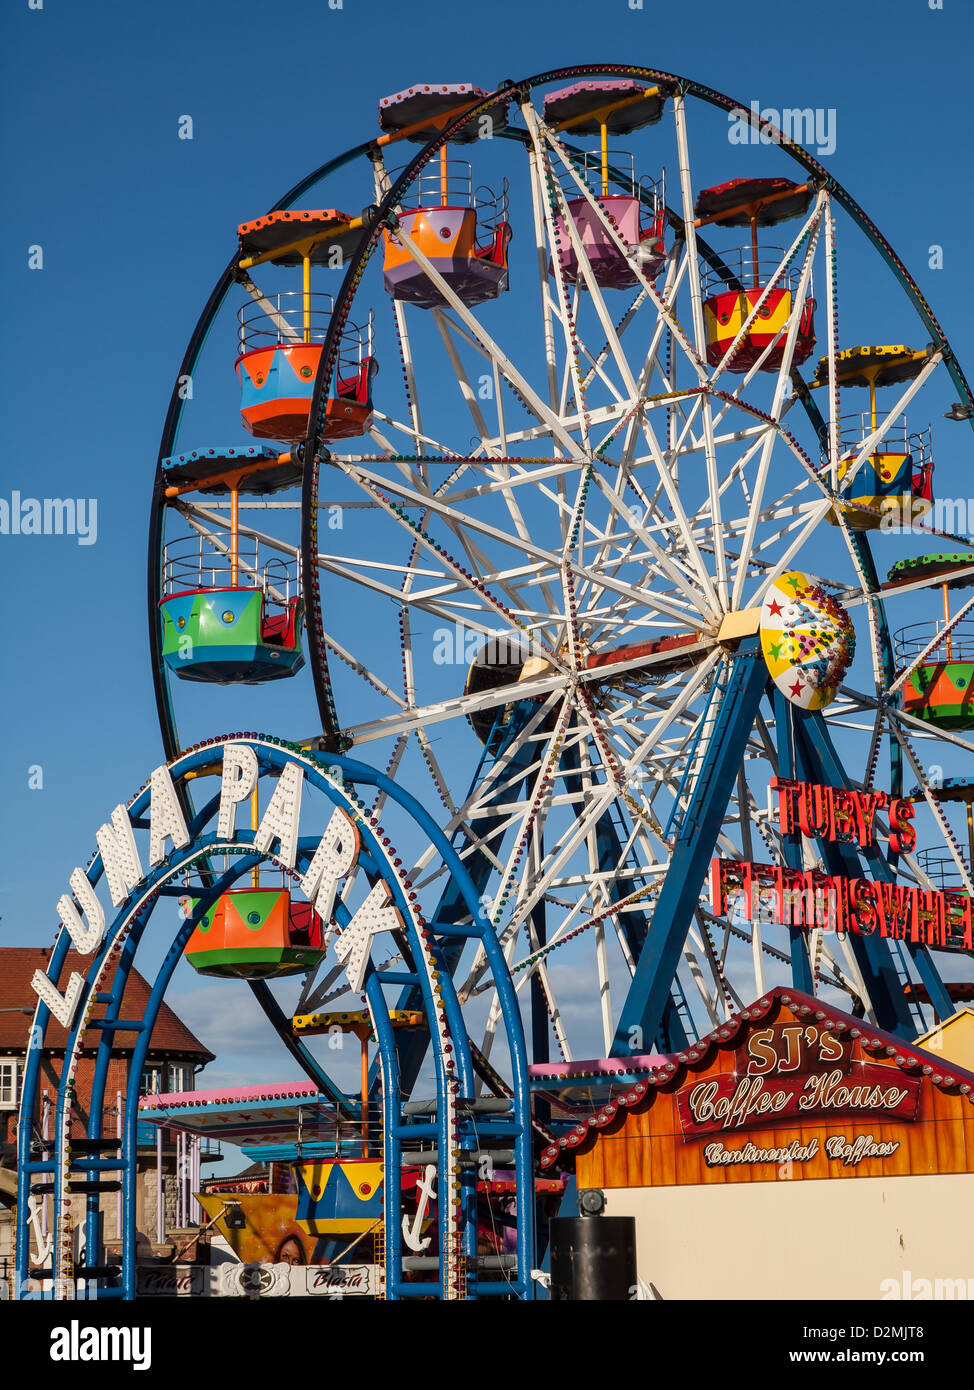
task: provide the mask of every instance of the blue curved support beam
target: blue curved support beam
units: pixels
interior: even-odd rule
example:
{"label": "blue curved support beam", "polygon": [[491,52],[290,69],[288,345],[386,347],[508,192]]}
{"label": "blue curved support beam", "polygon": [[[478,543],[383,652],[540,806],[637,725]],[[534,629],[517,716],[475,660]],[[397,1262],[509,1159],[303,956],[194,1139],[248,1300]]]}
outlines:
{"label": "blue curved support beam", "polygon": [[[514,1077],[510,1115],[480,1117],[468,1105],[474,1100],[475,1076],[470,1046],[452,978],[439,968],[445,951],[456,944],[449,934],[415,921],[400,878],[379,868],[385,851],[363,801],[353,792],[351,809],[360,808],[361,864],[366,876],[384,874],[404,924],[405,951],[416,963],[426,1018],[445,1020],[444,1046],[435,1048],[436,1124],[412,1126],[411,1133],[421,1140],[428,1131],[439,1136],[438,1186],[441,1257],[447,1253],[447,1235],[453,1231],[450,1184],[456,1148],[472,1150],[493,1133],[515,1147],[519,1265],[502,1290],[522,1299],[532,1299],[535,1213],[527,1056],[515,991],[496,937],[482,910],[473,879],[429,813],[388,777],[349,759],[334,757],[329,764],[278,740],[246,739],[257,756],[261,774],[280,771],[292,760],[302,765],[307,782],[336,804],[342,800],[328,772],[340,774],[342,784],[358,783],[378,789],[406,810],[431,840],[456,883],[469,924],[463,934],[483,943],[496,981]],[[128,1071],[121,1168],[123,1188],[122,1286],[96,1291],[99,1298],[135,1297],[135,1188],[140,1080],[153,1029],[167,986],[197,922],[220,893],[268,856],[252,849],[253,831],[240,831],[230,843],[202,829],[217,810],[217,797],[192,821],[190,843],[153,867],[122,905],[90,961],[65,1055],[74,1054],[102,965],[126,937],[109,993],[101,985],[98,1002],[109,1002],[109,1019],[122,994],[137,948],[157,903],[193,864],[208,864],[230,852],[232,865],[218,879],[211,874],[189,919],[180,923],[155,979],[137,1031]],[[401,1279],[401,1135],[409,1131],[400,1082],[398,1045],[384,992],[383,976],[370,961],[364,981],[385,1070],[384,1114],[388,1128],[387,1255],[393,1298],[424,1290]],[[25,1067],[26,1095],[17,1136],[21,1161],[17,1245],[19,1278],[26,1276],[29,1258],[28,1198],[31,1175],[40,1169],[30,1159],[38,1076],[49,1010],[39,1004]],[[465,1256],[476,1259],[476,1182],[463,1173],[456,1227]],[[170,770],[176,781],[214,761],[216,741],[177,760]],[[57,1136],[63,1136],[73,1098],[67,1066],[58,1093]],[[48,974],[57,984],[71,941],[63,929],[55,944]],[[148,786],[128,807],[133,824],[143,826],[150,795]],[[103,1097],[109,1045],[106,1028],[99,1051],[97,1093]],[[496,1294],[500,1286],[473,1277],[467,1285],[473,1296]],[[88,1208],[89,1251],[99,1248],[98,1213]],[[57,1178],[68,1156],[59,1137],[51,1169]],[[298,844],[298,862],[305,862],[316,846],[310,839]],[[87,869],[92,885],[103,875],[97,855]],[[441,1259],[438,1293],[448,1296],[446,1265]],[[61,1182],[55,1188],[55,1232],[59,1231]],[[100,1134],[100,1108],[88,1137]],[[347,909],[339,907],[339,926],[348,925]],[[108,1166],[106,1161],[88,1160],[88,1167]],[[449,1129],[449,1113],[455,1112],[456,1129]]]}

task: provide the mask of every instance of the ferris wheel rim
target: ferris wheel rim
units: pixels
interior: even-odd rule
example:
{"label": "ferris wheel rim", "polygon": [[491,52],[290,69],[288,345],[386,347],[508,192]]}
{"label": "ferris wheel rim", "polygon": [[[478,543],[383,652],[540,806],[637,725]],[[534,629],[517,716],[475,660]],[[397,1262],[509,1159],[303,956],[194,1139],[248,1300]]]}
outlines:
{"label": "ferris wheel rim", "polygon": [[[664,78],[671,75],[657,73],[653,70],[591,66],[583,69],[561,70],[499,89],[463,111],[456,120],[425,145],[388,188],[375,213],[369,230],[346,273],[346,279],[336,305],[334,333],[340,332],[343,320],[365,264],[375,250],[380,232],[388,225],[387,216],[400,201],[406,189],[437,149],[445,145],[456,128],[466,124],[501,91],[524,88],[565,77],[624,71],[630,74]],[[328,380],[333,364],[332,344],[326,344],[319,367],[306,447],[309,464],[305,477],[303,519],[313,527],[317,516],[316,489],[320,467],[328,465],[331,455],[319,446],[316,427],[324,383]],[[317,587],[317,550],[315,533],[304,532],[305,572]],[[312,664],[317,686],[319,673],[328,666],[322,640],[319,659]],[[322,725],[337,727],[337,716],[332,705],[327,717],[322,711]],[[311,610],[320,613],[320,601],[317,592]],[[862,574],[862,593],[868,594],[869,586]],[[733,108],[736,104],[727,97],[722,103]],[[309,647],[314,646],[315,638],[309,637]],[[844,526],[847,542],[850,528]],[[849,547],[855,561],[855,553],[850,542]],[[441,461],[448,462],[452,456],[448,455]]]}
{"label": "ferris wheel rim", "polygon": [[[317,562],[318,484],[321,464],[327,464],[330,454],[322,445],[317,426],[329,379],[335,366],[341,333],[363,269],[378,245],[379,238],[401,196],[429,159],[450,141],[450,137],[503,96],[562,80],[614,75],[645,78],[666,85],[682,95],[691,95],[718,109],[738,112],[761,132],[773,136],[774,142],[816,179],[843,208],[881,254],[929,332],[958,391],[974,409],[974,396],[945,334],[910,273],[880,231],[852,196],[809,152],[733,98],[693,80],[654,68],[622,64],[582,64],[556,68],[519,80],[508,79],[467,106],[425,144],[397,174],[380,203],[373,208],[367,231],[348,263],[319,360],[309,417],[302,491],[302,567],[311,601],[307,613],[308,654],[325,748],[340,751],[345,746],[342,722],[334,702],[323,624]],[[798,397],[820,435],[824,426],[806,388]],[[497,133],[502,138],[524,141],[526,132],[503,130]],[[851,556],[858,569],[848,525],[839,517]],[[868,535],[855,531],[854,535],[869,549]]]}
{"label": "ferris wheel rim", "polygon": [[[446,141],[454,130],[468,122],[474,112],[506,92],[532,88],[565,78],[620,74],[665,82],[719,109],[740,111],[758,129],[775,135],[777,144],[806,169],[823,178],[831,192],[882,254],[906,291],[920,317],[944,350],[944,361],[961,394],[974,406],[974,397],[945,335],[906,267],[858,203],[808,152],[732,98],[690,78],[639,65],[585,64],[555,68],[517,81],[507,80],[468,107],[413,158],[404,174]],[[170,454],[178,432],[182,403],[179,393],[180,381],[190,374],[203,349],[208,331],[234,282],[237,258],[235,254],[217,281],[201,313],[185,351],[171,396],[158,454],[150,512],[147,563],[147,597],[150,659],[158,721],[166,757],[175,756],[180,747],[173,703],[171,677],[161,658],[158,610],[162,531],[165,508],[161,492],[161,460]],[[308,622],[310,664],[326,745],[341,746],[341,722],[327,717],[330,684],[327,674],[327,655],[318,640],[317,623]],[[288,208],[296,199],[330,173],[377,147],[374,137],[344,151],[305,175],[274,204],[270,212]],[[306,575],[309,571],[310,546],[301,541]],[[342,288],[343,294],[359,256],[349,265]],[[370,222],[378,224],[380,211],[377,207]],[[868,550],[869,537],[858,533]],[[306,498],[301,511],[308,517]],[[314,452],[311,467],[318,470]],[[321,366],[329,353],[326,345]]]}
{"label": "ferris wheel rim", "polygon": [[[150,663],[157,714],[165,756],[172,760],[181,750],[173,705],[171,676],[162,658],[158,606],[161,595],[162,546],[166,504],[163,492],[162,460],[171,455],[178,435],[183,403],[180,384],[190,377],[204,349],[209,331],[236,281],[239,255],[235,252],[210,292],[184,351],[171,394],[158,451],[150,507],[147,554],[147,607]],[[333,172],[368,152],[374,142],[366,141],[333,157],[303,177],[279,198],[269,211],[286,210],[309,189]]]}
{"label": "ferris wheel rim", "polygon": [[[532,88],[565,78],[624,73],[631,76],[643,76],[674,84],[681,94],[698,97],[722,109],[742,109],[732,99],[684,79],[652,69],[619,65],[586,65],[553,70],[517,83],[506,84],[465,107],[459,116],[419,150],[377,208],[370,209],[367,232],[347,268],[318,368],[305,451],[305,463],[302,490],[302,552],[309,593],[314,601],[309,603],[308,640],[310,662],[321,719],[322,735],[320,747],[340,752],[346,734],[330,695],[331,682],[324,640],[315,655],[322,610],[318,577],[317,549],[314,543],[318,514],[318,484],[321,466],[327,466],[330,455],[318,445],[315,429],[325,385],[333,366],[337,340],[343,322],[340,309],[346,309],[354,296],[357,274],[373,251],[385,223],[382,212],[394,206],[399,188],[406,186],[434,152],[450,139],[451,134],[502,93]],[[883,255],[906,290],[914,308],[932,331],[940,334],[943,344],[950,348],[935,319],[924,318],[925,300],[920,306],[910,293],[910,286],[919,294],[914,282],[880,234],[837,183],[802,148],[782,137],[779,143],[797,162],[820,171],[833,194],[877,246],[877,236],[890,255]],[[284,206],[337,164],[367,153],[377,145],[374,140],[358,146],[316,171],[292,190],[277,206]],[[234,279],[235,257],[222,278],[223,294],[211,309],[212,295],[199,324],[209,327]],[[524,132],[499,132],[509,138],[523,138]],[[864,221],[838,197],[842,192]],[[948,366],[956,360],[949,351],[943,357]],[[868,537],[861,533],[855,533],[868,550]],[[803,407],[809,411],[809,397],[802,398]],[[961,375],[963,391],[970,395],[966,382]],[[323,685],[327,693],[325,700],[321,698]],[[166,449],[160,450],[160,459],[166,455]],[[761,121],[761,129],[771,128]]]}

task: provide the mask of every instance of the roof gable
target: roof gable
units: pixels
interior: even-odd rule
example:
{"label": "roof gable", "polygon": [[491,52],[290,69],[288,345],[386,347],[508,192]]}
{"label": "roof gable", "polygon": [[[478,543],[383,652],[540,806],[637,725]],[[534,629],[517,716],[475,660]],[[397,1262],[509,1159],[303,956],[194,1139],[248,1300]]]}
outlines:
{"label": "roof gable", "polygon": [[[0,1051],[19,1053],[26,1049],[31,1022],[27,1015],[4,1011],[29,1006],[32,1014],[38,1000],[30,984],[35,970],[48,971],[52,952],[50,947],[0,947]],[[150,1041],[150,1054],[183,1055],[201,1062],[210,1062],[215,1058],[164,1000],[160,1007]],[[136,1019],[144,1017],[151,991],[149,983],[133,967],[127,982],[121,1009],[121,1018]],[[52,1016],[46,1031],[45,1050],[63,1052],[67,1042],[67,1031]],[[86,976],[91,960],[72,950],[68,952],[60,977],[65,981],[73,970]],[[124,1055],[132,1052],[135,1034],[121,1032],[116,1035],[113,1052]],[[88,1029],[83,1042],[84,1050],[94,1049],[100,1041],[101,1029]],[[107,1005],[95,1004],[92,1011],[95,1018],[105,1016]]]}
{"label": "roof gable", "polygon": [[[606,1128],[624,1111],[651,1106],[659,1091],[674,1091],[707,1069],[721,1051],[738,1050],[756,1028],[777,1022],[781,1017],[825,1023],[836,1037],[852,1039],[867,1060],[882,1060],[909,1077],[925,1077],[940,1091],[962,1096],[974,1105],[974,1073],[915,1043],[910,1043],[791,987],[776,987],[747,1009],[734,1013],[727,1021],[681,1053],[630,1059],[608,1059],[614,1069],[625,1067],[628,1084],[541,1153],[541,1168],[549,1168],[572,1152],[586,1148],[598,1130]],[[556,1069],[532,1067],[532,1078],[541,1079],[550,1071],[554,1082]],[[558,1066],[557,1079],[564,1085],[567,1069]],[[594,1073],[579,1072],[580,1082]]]}

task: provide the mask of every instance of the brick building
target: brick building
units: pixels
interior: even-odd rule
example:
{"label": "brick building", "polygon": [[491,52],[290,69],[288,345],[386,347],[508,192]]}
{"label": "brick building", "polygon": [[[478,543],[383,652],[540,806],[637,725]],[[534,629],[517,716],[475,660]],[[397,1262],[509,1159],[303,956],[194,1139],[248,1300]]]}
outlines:
{"label": "brick building", "polygon": [[[36,997],[29,984],[35,970],[47,971],[51,948],[14,947],[0,949],[0,1272],[12,1265],[13,1215],[16,1187],[17,1124],[23,1066]],[[176,1142],[165,1130],[160,1146],[155,1125],[139,1123],[137,1223],[144,1248],[166,1254],[166,1236],[177,1222]],[[196,1076],[214,1057],[164,1001],[151,1036],[140,1088],[141,1093],[193,1090]],[[66,1030],[52,1017],[47,1028],[38,1097],[38,1131],[34,1138],[41,1143],[53,1135],[57,1091],[67,1038]],[[105,1092],[101,1131],[108,1137],[117,1134],[124,1119],[125,1087],[135,1034],[120,1032],[116,1036]],[[84,1036],[77,1074],[77,1133],[82,1135],[90,1107],[96,1053],[103,1034],[94,1026]],[[134,968],[128,979],[121,1012],[125,1018],[138,1018],[144,1014],[151,986]],[[119,1203],[112,1193],[101,1198],[107,1243],[118,1238]],[[65,980],[73,969],[85,975],[88,962],[71,951],[61,974]],[[94,1017],[104,1015],[105,1005],[95,1005]],[[202,1158],[220,1156],[216,1150]]]}

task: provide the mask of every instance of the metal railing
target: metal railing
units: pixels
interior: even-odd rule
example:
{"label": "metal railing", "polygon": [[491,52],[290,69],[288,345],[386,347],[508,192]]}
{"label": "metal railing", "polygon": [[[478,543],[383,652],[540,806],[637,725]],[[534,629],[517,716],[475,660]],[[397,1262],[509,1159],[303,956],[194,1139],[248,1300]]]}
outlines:
{"label": "metal railing", "polygon": [[[505,177],[502,182],[501,190],[497,193],[487,185],[474,185],[472,165],[466,161],[449,159],[431,161],[410,184],[400,205],[405,210],[441,206],[475,207],[479,214],[494,208],[500,216],[497,220],[506,220],[509,198],[509,183]],[[406,166],[401,167],[390,174],[393,182]]]}
{"label": "metal railing", "polygon": [[[782,271],[780,275],[776,274],[785,253],[784,248],[761,245],[756,256],[750,246],[718,252],[727,269],[745,290],[763,289],[773,278],[775,290],[786,289],[793,293],[797,292],[802,267],[793,264]],[[701,287],[705,297],[733,291],[725,276],[709,264],[701,265]],[[813,281],[810,274],[805,303],[814,302]]]}
{"label": "metal railing", "polygon": [[[652,219],[665,205],[665,170],[657,181],[645,174],[636,179],[633,154],[609,149],[607,153],[609,172],[609,195],[639,198],[648,216]],[[602,157],[600,149],[571,155],[571,161],[577,174],[594,198],[602,197]],[[558,182],[566,200],[579,200],[581,194],[577,184],[569,171],[559,165]]]}
{"label": "metal railing", "polygon": [[[472,166],[466,161],[449,159],[444,162],[435,160],[425,167],[408,187],[399,206],[402,213],[442,206],[471,208],[475,210],[479,235],[488,234],[492,236],[499,223],[508,221],[509,203],[509,182],[505,177],[498,192],[486,184],[474,185]],[[402,166],[390,174],[393,183],[406,166]]]}
{"label": "metal railing", "polygon": [[[903,454],[912,456],[914,470],[918,472],[932,465],[931,430],[930,425],[918,430],[910,431],[904,414],[895,415],[891,412],[877,412],[875,426],[869,411],[842,414],[838,421],[838,440],[840,456],[855,455],[868,437],[888,420],[893,421],[872,457],[881,454]],[[827,450],[822,450],[823,461],[827,461]]]}
{"label": "metal railing", "polygon": [[299,557],[267,556],[267,548],[250,537],[238,536],[236,542],[236,566],[233,557],[233,537],[230,531],[215,531],[206,535],[196,534],[180,538],[167,544],[163,556],[163,597],[195,590],[237,588],[260,588],[265,602],[285,606],[301,591]]}
{"label": "metal railing", "polygon": [[240,308],[237,315],[239,347],[241,354],[258,348],[306,341],[322,344],[325,339],[334,309],[334,300],[332,294],[320,292],[287,291],[263,296],[261,301],[249,301]]}
{"label": "metal railing", "polygon": [[894,648],[898,669],[902,669],[912,663],[926,646],[939,634],[945,634],[925,659],[924,665],[934,665],[948,660],[974,662],[974,623],[957,623],[946,633],[946,625],[942,620],[928,621],[908,625],[894,633]]}
{"label": "metal railing", "polygon": [[[332,294],[316,291],[305,295],[301,290],[263,295],[260,301],[249,301],[238,310],[238,351],[242,354],[263,348],[299,345],[303,343],[321,344],[325,341],[334,309],[334,300]],[[348,324],[341,334],[339,350],[339,376],[357,370],[364,358],[373,356],[374,334],[374,311],[370,309],[363,325]]]}
{"label": "metal railing", "polygon": [[[919,850],[913,856],[918,866],[938,889],[963,888],[963,879],[957,865],[949,851],[943,848],[938,847]],[[966,857],[962,855],[962,860],[966,863]]]}

